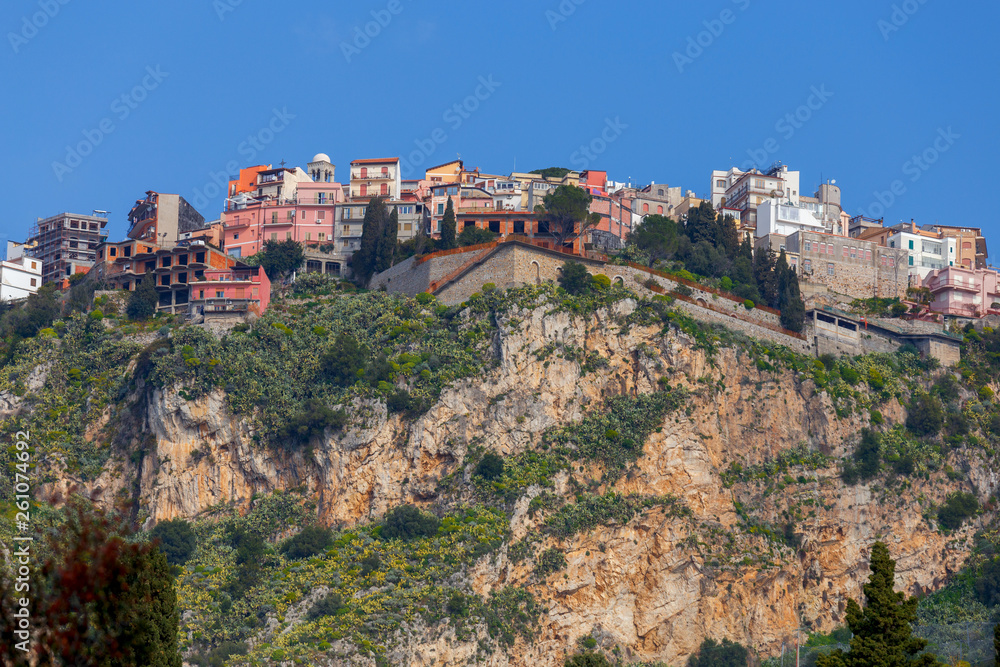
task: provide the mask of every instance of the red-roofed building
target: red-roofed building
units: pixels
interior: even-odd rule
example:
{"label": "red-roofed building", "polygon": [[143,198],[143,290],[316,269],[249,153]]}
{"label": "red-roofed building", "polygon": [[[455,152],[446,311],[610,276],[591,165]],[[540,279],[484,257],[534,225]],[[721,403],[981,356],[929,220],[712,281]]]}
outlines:
{"label": "red-roofed building", "polygon": [[351,161],[351,168],[349,195],[350,199],[369,199],[374,196],[381,196],[393,199],[400,199],[402,193],[400,167],[400,159],[396,157],[375,159],[362,159]]}

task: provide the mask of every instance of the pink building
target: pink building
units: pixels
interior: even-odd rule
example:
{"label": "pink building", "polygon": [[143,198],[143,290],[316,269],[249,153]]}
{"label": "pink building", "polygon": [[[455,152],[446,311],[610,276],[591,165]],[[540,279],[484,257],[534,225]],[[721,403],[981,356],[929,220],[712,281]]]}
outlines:
{"label": "pink building", "polygon": [[234,268],[220,270],[205,270],[204,279],[192,284],[191,289],[191,311],[210,317],[214,314],[225,313],[244,314],[248,312],[263,313],[269,305],[270,293],[270,283],[262,267]]}
{"label": "pink building", "polygon": [[345,202],[341,183],[304,181],[298,183],[296,200],[286,203],[279,203],[273,200],[255,201],[251,200],[244,204],[228,203],[221,217],[224,228],[223,240],[226,251],[236,257],[248,257],[261,251],[267,240],[281,241],[292,239],[305,245],[333,243],[336,221],[336,204]]}
{"label": "pink building", "polygon": [[989,314],[1000,314],[1000,288],[997,271],[987,269],[972,269],[950,266],[942,269],[931,271],[923,280],[921,285],[930,289],[933,297],[930,309],[934,312],[963,317],[979,318]]}

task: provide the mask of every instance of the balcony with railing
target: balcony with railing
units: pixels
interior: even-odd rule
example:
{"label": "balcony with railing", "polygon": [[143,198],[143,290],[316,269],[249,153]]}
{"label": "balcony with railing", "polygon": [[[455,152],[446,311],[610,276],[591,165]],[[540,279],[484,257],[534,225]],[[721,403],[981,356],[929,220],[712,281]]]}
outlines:
{"label": "balcony with railing", "polygon": [[395,180],[395,174],[394,170],[390,169],[384,172],[380,170],[370,170],[364,171],[360,169],[353,169],[351,172],[351,181],[359,181],[367,180],[371,181],[380,180]]}

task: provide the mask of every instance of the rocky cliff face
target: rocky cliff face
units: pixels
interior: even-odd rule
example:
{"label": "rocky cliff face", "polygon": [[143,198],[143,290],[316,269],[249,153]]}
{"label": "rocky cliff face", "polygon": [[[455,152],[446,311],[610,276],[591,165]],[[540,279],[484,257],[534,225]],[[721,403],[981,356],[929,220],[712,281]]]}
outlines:
{"label": "rocky cliff face", "polygon": [[[835,458],[851,450],[868,418],[867,410],[839,419],[828,395],[792,370],[762,370],[738,346],[707,353],[681,332],[662,333],[661,326],[623,325],[635,302],[623,301],[614,308],[583,317],[540,309],[516,312],[498,323],[497,364],[482,377],[452,385],[429,411],[411,423],[387,414],[384,403],[357,404],[347,433],[327,435],[310,453],[280,454],[255,444],[252,425],[230,414],[221,389],[192,402],[172,390],[150,391],[143,416],[152,439],[135,483],[139,505],[151,521],[197,516],[223,503],[245,508],[256,494],[299,488],[316,501],[321,522],[342,527],[375,519],[404,501],[429,507],[440,500],[440,480],[457,471],[467,479],[466,458],[473,444],[508,456],[537,446],[545,429],[580,420],[609,396],[655,393],[662,378],[692,392],[686,409],[669,416],[645,444],[642,456],[610,489],[623,494],[675,495],[692,513],[682,516],[653,507],[625,525],[603,526],[565,538],[543,537],[537,549],[555,546],[566,555],[567,569],[543,580],[507,555],[510,544],[539,533],[541,517],[527,512],[528,499],[541,491],[535,486],[513,508],[510,538],[496,558],[483,558],[466,575],[474,591],[484,595],[502,586],[525,586],[547,606],[536,641],[493,653],[487,664],[558,665],[586,634],[608,649],[618,645],[629,659],[678,663],[708,636],[732,638],[763,651],[776,651],[803,626],[826,631],[843,622],[847,597],[859,597],[870,546],[876,538],[886,541],[897,564],[897,584],[910,593],[936,589],[965,561],[968,529],[946,538],[922,516],[922,504],[941,501],[950,488],[940,473],[895,489],[879,484],[848,487],[839,479]],[[409,665],[462,665],[472,659],[475,644],[415,631],[401,638],[392,658]],[[765,470],[764,464],[793,451],[811,453],[819,463],[761,476],[724,475],[736,462],[742,471]],[[601,482],[599,465],[558,475],[554,492],[569,495],[579,482]],[[972,460],[969,472],[984,497],[997,488],[997,478]],[[606,364],[582,375],[579,351],[606,359]],[[888,421],[902,421],[904,411],[895,400],[879,407]],[[111,490],[132,482],[110,473],[97,483]],[[773,534],[779,525],[787,532],[780,540]],[[129,467],[121,460],[108,470]]]}

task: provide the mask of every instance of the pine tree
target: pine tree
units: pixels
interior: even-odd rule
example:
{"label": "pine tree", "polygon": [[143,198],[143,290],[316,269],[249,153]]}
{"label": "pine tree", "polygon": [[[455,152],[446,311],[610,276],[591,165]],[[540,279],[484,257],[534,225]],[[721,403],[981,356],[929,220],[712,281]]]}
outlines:
{"label": "pine tree", "polygon": [[850,644],[850,650],[846,653],[839,649],[818,659],[816,667],[944,667],[933,655],[918,655],[926,648],[927,640],[913,637],[911,625],[916,619],[917,598],[906,599],[905,593],[894,592],[894,577],[895,565],[884,542],[876,542],[872,548],[870,581],[863,587],[866,604],[864,610],[852,599],[847,602],[847,622],[853,634]]}
{"label": "pine tree", "polygon": [[126,309],[126,313],[130,319],[137,321],[146,320],[153,316],[155,313],[159,298],[155,288],[155,276],[151,273],[147,273],[139,284],[130,296]]}
{"label": "pine tree", "polygon": [[447,201],[446,209],[441,224],[441,245],[442,249],[451,249],[456,247],[456,221],[453,202],[450,196]]}

